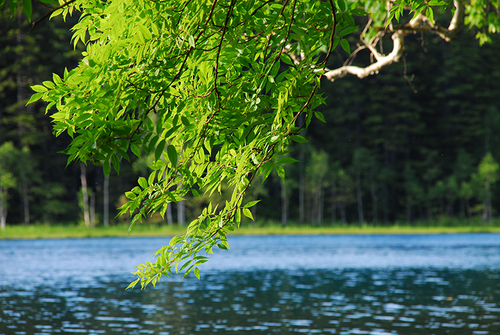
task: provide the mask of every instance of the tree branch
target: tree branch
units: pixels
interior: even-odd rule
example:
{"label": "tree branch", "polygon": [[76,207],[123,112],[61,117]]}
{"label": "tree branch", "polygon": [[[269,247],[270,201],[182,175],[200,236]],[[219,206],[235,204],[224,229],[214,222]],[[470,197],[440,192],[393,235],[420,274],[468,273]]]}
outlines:
{"label": "tree branch", "polygon": [[38,20],[33,22],[31,27],[28,33],[30,33],[36,26],[37,25],[48,17],[57,10],[65,7],[76,1],[77,0],[70,0],[65,3],[60,5],[60,6],[53,8]]}
{"label": "tree branch", "polygon": [[434,30],[437,35],[447,42],[449,42],[456,38],[459,30],[463,24],[464,20],[465,8],[463,0],[454,0],[455,12],[448,28],[444,28],[435,22],[429,22],[430,27]]}
{"label": "tree branch", "polygon": [[352,65],[343,66],[334,70],[331,70],[325,73],[324,75],[328,80],[333,81],[336,79],[343,77],[348,74],[351,74],[355,75],[359,78],[364,78],[370,75],[377,73],[381,68],[390,64],[398,61],[401,56],[403,48],[403,40],[407,32],[400,31],[392,34],[393,44],[393,49],[389,55],[385,56],[379,55],[378,52],[375,56],[378,61],[366,67],[350,66]]}
{"label": "tree branch", "polygon": [[[348,74],[356,75],[359,78],[364,78],[370,75],[376,74],[383,67],[399,61],[404,47],[404,38],[407,34],[417,32],[431,32],[436,34],[447,42],[452,41],[456,36],[464,21],[464,12],[465,14],[464,2],[460,0],[454,0],[455,11],[448,28],[444,28],[434,21],[432,23],[427,17],[422,14],[415,16],[409,23],[399,26],[394,26],[390,25],[388,31],[392,32],[393,48],[389,55],[384,55],[378,52],[375,47],[376,43],[372,40],[368,42],[361,38],[362,41],[377,61],[366,67],[362,67],[349,65],[345,65],[336,69],[327,71],[324,75],[328,80],[333,81],[336,79],[341,78]],[[425,22],[429,25],[424,26],[421,24]]]}

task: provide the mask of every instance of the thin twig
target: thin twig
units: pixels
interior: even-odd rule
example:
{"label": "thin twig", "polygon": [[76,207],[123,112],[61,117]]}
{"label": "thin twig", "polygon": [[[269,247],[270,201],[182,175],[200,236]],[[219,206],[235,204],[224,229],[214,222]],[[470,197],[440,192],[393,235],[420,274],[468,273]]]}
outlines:
{"label": "thin twig", "polygon": [[33,22],[31,27],[28,33],[29,33],[41,22],[48,17],[57,10],[65,7],[76,1],[77,0],[71,0],[59,6],[54,8],[39,19],[38,20]]}

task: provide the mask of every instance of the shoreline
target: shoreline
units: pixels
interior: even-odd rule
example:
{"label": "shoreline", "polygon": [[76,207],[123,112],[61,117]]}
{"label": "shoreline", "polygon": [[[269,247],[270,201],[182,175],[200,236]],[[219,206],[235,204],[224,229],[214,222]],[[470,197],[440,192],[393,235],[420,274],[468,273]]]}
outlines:
{"label": "shoreline", "polygon": [[[261,226],[253,225],[245,225],[228,234],[230,237],[239,235],[246,236],[284,235],[383,235],[440,234],[487,233],[500,233],[500,226],[494,225],[441,226],[401,225],[384,226],[368,225],[336,225],[326,226],[300,225],[289,225],[285,227],[275,224]],[[6,231],[0,231],[0,240],[60,239],[75,238],[145,237],[170,237],[186,233],[187,226],[174,225],[170,226],[166,225],[160,226],[152,224],[135,225],[129,235],[127,225],[114,225],[107,227],[100,226],[90,229],[80,225],[35,225],[26,226],[21,225],[7,226]]]}

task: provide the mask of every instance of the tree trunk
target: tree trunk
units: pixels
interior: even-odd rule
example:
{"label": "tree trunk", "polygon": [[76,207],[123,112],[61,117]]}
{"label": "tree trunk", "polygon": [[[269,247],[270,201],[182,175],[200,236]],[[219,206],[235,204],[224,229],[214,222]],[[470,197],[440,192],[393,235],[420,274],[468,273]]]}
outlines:
{"label": "tree trunk", "polygon": [[23,196],[23,205],[24,219],[24,223],[26,226],[30,224],[30,215],[29,196],[29,192],[28,183],[26,180],[26,176],[24,176],[23,185],[23,193],[22,198]]}
{"label": "tree trunk", "polygon": [[105,227],[109,227],[109,178],[108,176],[104,176],[103,197],[103,207],[104,205],[103,212],[103,223]]}
{"label": "tree trunk", "polygon": [[387,185],[384,181],[382,188],[382,195],[383,215],[383,221],[384,223],[388,223],[389,221],[389,216],[388,201],[389,203],[388,189]]}
{"label": "tree trunk", "polygon": [[281,217],[282,225],[285,226],[286,226],[288,222],[288,201],[286,184],[282,181],[281,182],[281,190],[282,210]]}
{"label": "tree trunk", "polygon": [[492,217],[491,210],[491,201],[490,184],[489,180],[485,180],[484,191],[483,212],[482,218],[483,222],[490,221],[491,221]]}
{"label": "tree trunk", "polygon": [[356,189],[357,201],[358,215],[358,219],[360,224],[364,224],[364,220],[363,203],[362,199],[361,180],[360,173],[359,169],[356,169]]}
{"label": "tree trunk", "polygon": [[319,187],[318,193],[319,191],[318,198],[318,202],[317,221],[318,225],[321,225],[323,222],[324,200],[323,191],[321,187]]}
{"label": "tree trunk", "polygon": [[346,207],[344,202],[340,202],[340,212],[341,220],[342,224],[346,224],[347,220],[346,219]]}
{"label": "tree trunk", "polygon": [[409,195],[407,195],[406,198],[406,221],[408,224],[411,223],[411,199]]}
{"label": "tree trunk", "polygon": [[91,223],[90,222],[89,205],[88,192],[87,184],[86,171],[86,167],[85,165],[82,161],[80,164],[81,173],[80,176],[81,182],[83,201],[84,222],[86,227],[90,227]]}
{"label": "tree trunk", "polygon": [[305,191],[304,164],[304,147],[300,145],[299,161],[300,159],[299,166],[299,221],[301,224],[304,223],[305,213],[305,205],[304,207],[305,201],[304,195]]}
{"label": "tree trunk", "polygon": [[332,223],[335,223],[336,221],[337,203],[337,201],[336,196],[337,198],[336,189],[335,178],[332,178],[332,187],[331,189],[332,193],[331,214],[331,219]]}
{"label": "tree trunk", "polygon": [[184,201],[179,201],[177,205],[178,220],[178,224],[183,225],[185,224],[185,201],[183,200]]}
{"label": "tree trunk", "polygon": [[6,221],[7,213],[6,200],[5,202],[6,195],[4,195],[4,190],[2,186],[0,184],[0,227],[3,232],[6,228]]}
{"label": "tree trunk", "polygon": [[96,204],[95,197],[95,192],[91,192],[90,197],[90,223],[92,228],[96,227],[95,226],[96,221],[95,214],[95,202]]}
{"label": "tree trunk", "polygon": [[378,223],[378,197],[376,191],[375,183],[373,173],[373,171],[370,171],[370,191],[372,200],[373,212],[373,223]]}

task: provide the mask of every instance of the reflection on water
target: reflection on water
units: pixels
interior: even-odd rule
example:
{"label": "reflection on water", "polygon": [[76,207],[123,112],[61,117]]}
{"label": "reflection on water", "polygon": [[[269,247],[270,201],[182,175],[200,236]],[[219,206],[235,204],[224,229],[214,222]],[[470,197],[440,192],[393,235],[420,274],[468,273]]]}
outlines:
{"label": "reflection on water", "polygon": [[[172,278],[153,289],[124,291],[131,277],[120,272],[145,251],[158,240],[121,240],[33,241],[32,247],[27,241],[0,241],[0,334],[46,334],[69,333],[100,334],[179,334],[231,333],[264,334],[387,334],[500,334],[500,269],[498,262],[500,247],[497,235],[469,235],[470,243],[461,234],[452,244],[453,236],[443,236],[441,244],[431,238],[419,237],[405,245],[398,236],[368,239],[364,237],[346,237],[349,243],[343,242],[341,237],[318,237],[309,241],[312,255],[324,254],[325,260],[342,253],[353,262],[350,266],[342,266],[343,261],[332,262],[330,267],[313,262],[308,266],[296,258],[312,256],[297,253],[287,261],[287,244],[307,254],[306,246],[296,243],[303,238],[243,238],[236,241],[230,262],[216,264],[202,272],[202,280]],[[410,255],[412,251],[433,263],[428,266],[412,263]],[[58,259],[72,258],[61,268],[54,262],[37,258],[49,254]],[[93,252],[99,254],[95,268],[88,264]],[[256,266],[265,261],[264,256],[280,266]],[[361,266],[371,252],[372,261],[379,264]],[[239,252],[247,260],[235,266]],[[451,262],[451,267],[436,261],[440,257]],[[254,260],[250,250],[256,248]],[[450,254],[462,259],[451,260]],[[394,259],[405,262],[396,265]],[[238,249],[238,243],[247,248]]]}
{"label": "reflection on water", "polygon": [[454,270],[364,270],[296,271],[279,270],[275,271],[209,273],[201,282],[192,279],[164,283],[155,289],[144,291],[123,291],[126,282],[102,282],[91,287],[40,287],[32,291],[8,290],[1,292],[0,333],[13,334],[90,333],[155,334],[230,333],[235,332],[258,333],[385,334],[500,334],[500,291],[498,285],[498,271]]}

